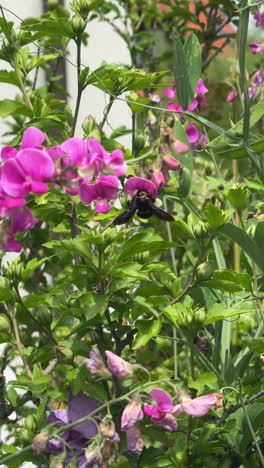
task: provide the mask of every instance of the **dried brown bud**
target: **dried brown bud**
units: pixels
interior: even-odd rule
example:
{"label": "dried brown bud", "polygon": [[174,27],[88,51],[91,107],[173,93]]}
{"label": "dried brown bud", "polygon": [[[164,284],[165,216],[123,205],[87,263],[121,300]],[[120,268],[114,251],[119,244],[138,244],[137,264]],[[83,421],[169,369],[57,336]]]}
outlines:
{"label": "dried brown bud", "polygon": [[41,432],[37,434],[33,440],[32,445],[32,449],[38,454],[39,454],[45,450],[48,438],[47,437],[46,433],[42,432]]}

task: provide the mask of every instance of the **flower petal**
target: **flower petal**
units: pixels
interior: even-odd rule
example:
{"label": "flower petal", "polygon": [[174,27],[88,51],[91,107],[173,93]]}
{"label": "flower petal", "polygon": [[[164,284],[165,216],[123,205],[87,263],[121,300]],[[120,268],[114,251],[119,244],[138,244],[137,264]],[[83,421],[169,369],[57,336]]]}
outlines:
{"label": "flower petal", "polygon": [[[101,402],[93,398],[87,396],[80,391],[76,396],[72,396],[69,401],[69,416],[71,422],[75,422],[82,417],[87,415],[96,409],[101,406]],[[78,424],[74,427],[74,430],[79,432],[85,439],[89,439],[93,437],[97,434],[97,428],[94,422],[90,421],[86,421],[86,422]]]}
{"label": "flower petal", "polygon": [[39,222],[39,220],[33,216],[29,208],[27,207],[22,208],[24,209],[19,209],[15,208],[11,210],[10,215],[10,230],[11,234],[15,234],[29,229],[37,223]]}
{"label": "flower petal", "polygon": [[55,174],[55,167],[53,162],[51,158],[45,150],[41,150],[32,148],[28,148],[18,152],[16,159],[25,173],[34,179],[43,181],[51,179]]}
{"label": "flower petal", "polygon": [[177,430],[178,426],[177,422],[173,415],[168,413],[159,421],[162,426],[164,429],[165,430],[169,432],[173,432]]}
{"label": "flower petal", "polygon": [[11,158],[15,158],[17,153],[17,150],[11,146],[4,146],[1,151],[1,158],[3,161]]}
{"label": "flower petal", "polygon": [[24,133],[22,139],[21,145],[21,149],[27,148],[31,148],[36,147],[41,145],[45,139],[45,136],[43,132],[39,129],[33,126],[31,126],[27,128],[27,129]]}
{"label": "flower petal", "polygon": [[149,392],[152,399],[156,401],[158,408],[159,411],[166,413],[171,411],[173,407],[173,403],[171,398],[169,394],[163,390],[159,388],[154,388]]}
{"label": "flower petal", "polygon": [[26,181],[26,178],[24,173],[18,164],[16,160],[12,158],[5,161],[1,168],[1,186],[5,192],[9,195],[13,197],[24,197],[29,194],[31,189],[31,185],[30,181]]}
{"label": "flower petal", "polygon": [[192,400],[183,401],[182,404],[185,413],[191,416],[199,417],[205,415],[216,402],[218,398],[218,394],[211,394],[196,398]]}
{"label": "flower petal", "polygon": [[155,199],[157,196],[157,190],[154,184],[150,181],[146,179],[139,177],[132,177],[127,180],[127,181],[125,185],[125,192],[130,195],[133,196],[135,195],[137,191],[141,190],[145,190],[146,191]]}

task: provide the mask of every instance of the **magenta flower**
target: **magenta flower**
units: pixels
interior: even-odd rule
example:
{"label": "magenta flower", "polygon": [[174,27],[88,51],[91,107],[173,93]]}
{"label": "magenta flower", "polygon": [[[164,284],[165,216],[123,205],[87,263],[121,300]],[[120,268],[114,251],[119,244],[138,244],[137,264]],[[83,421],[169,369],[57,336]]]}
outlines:
{"label": "magenta flower", "polygon": [[177,154],[184,154],[189,151],[189,149],[188,145],[184,143],[179,140],[175,139],[171,144],[171,149]]}
{"label": "magenta flower", "polygon": [[194,151],[199,148],[201,148],[201,149],[208,143],[208,139],[206,135],[200,132],[199,133],[199,137],[197,141],[191,144],[191,147],[193,151]]}
{"label": "magenta flower", "polygon": [[257,12],[254,14],[254,18],[256,21],[256,27],[260,26],[264,26],[264,12],[260,13],[261,12]]}
{"label": "magenta flower", "polygon": [[127,165],[124,160],[123,152],[119,149],[115,149],[112,153],[108,154],[105,156],[103,173],[104,172],[116,175],[116,176],[120,176],[125,175],[125,174],[127,170]]}
{"label": "magenta flower", "polygon": [[11,208],[20,208],[24,206],[25,204],[25,199],[23,198],[15,198],[8,196],[0,186],[0,217],[4,217],[8,216],[8,214]]}
{"label": "magenta flower", "polygon": [[160,172],[155,172],[157,171],[153,172],[151,176],[151,180],[157,189],[161,188],[165,183],[165,180],[163,174]]}
{"label": "magenta flower", "polygon": [[163,390],[158,388],[153,388],[149,393],[151,397],[156,403],[156,405],[150,405],[146,403],[144,405],[144,411],[145,415],[150,416],[153,422],[160,422],[164,417],[168,413],[174,414],[174,407],[173,402],[169,394]]}
{"label": "magenta flower", "polygon": [[[181,105],[176,105],[172,102],[169,102],[167,107],[169,111],[170,110],[175,110],[179,112],[183,112],[183,109]],[[187,111],[191,112],[197,108],[198,104],[198,100],[195,98],[194,98],[189,106],[188,105]]]}
{"label": "magenta flower", "polygon": [[112,352],[110,351],[105,351],[105,353],[107,357],[107,364],[109,369],[114,376],[121,378],[125,377],[132,374],[133,370],[132,369],[132,365],[123,359]]}
{"label": "magenta flower", "polygon": [[168,432],[174,432],[178,429],[178,425],[176,420],[174,416],[172,414],[168,413],[159,421],[159,422],[164,430]]}
{"label": "magenta flower", "polygon": [[193,399],[191,399],[187,393],[183,393],[180,404],[176,405],[174,408],[174,415],[178,415],[184,412],[190,416],[199,417],[203,416],[214,406],[216,402],[219,397],[216,393],[203,396]]}
{"label": "magenta flower", "polygon": [[262,48],[261,41],[255,41],[249,44],[250,49],[251,47],[251,51],[253,54],[257,54],[261,52],[262,50]]}
{"label": "magenta flower", "polygon": [[226,99],[227,104],[228,103],[234,101],[238,96],[238,94],[236,90],[234,89],[231,91],[230,91]]}
{"label": "magenta flower", "polygon": [[134,197],[136,193],[140,190],[144,190],[148,192],[152,197],[154,200],[157,196],[157,189],[155,185],[150,181],[146,179],[139,177],[132,177],[127,180],[127,181],[125,185],[125,192],[133,197]]}
{"label": "magenta flower", "polygon": [[16,208],[11,209],[9,213],[10,219],[10,225],[9,229],[11,234],[15,234],[29,229],[37,223],[39,222],[39,220],[33,216],[29,208],[28,207],[24,207],[20,209]]}
{"label": "magenta flower", "polygon": [[17,154],[17,150],[14,148],[10,146],[4,146],[1,151],[1,159],[4,161],[11,158],[15,158],[16,154]]}
{"label": "magenta flower", "polygon": [[125,432],[126,431],[130,428],[134,426],[135,424],[143,419],[144,415],[143,411],[142,411],[140,402],[136,400],[133,400],[127,404],[122,414],[121,419],[121,430]]}
{"label": "magenta flower", "polygon": [[205,95],[208,91],[208,90],[205,86],[203,80],[200,78],[199,78],[196,89],[196,98],[198,102],[198,105],[199,109],[206,107],[207,103],[207,101]]}
{"label": "magenta flower", "polygon": [[[54,438],[49,440],[46,445],[46,451],[54,455],[60,454],[65,448],[67,453],[67,459],[65,463],[66,467],[72,458],[73,454],[78,458],[79,466],[86,467],[85,454],[85,449],[89,440],[97,434],[97,426],[92,420],[79,424],[61,434],[62,439],[70,446],[71,450],[64,446],[62,441]],[[102,404],[97,400],[87,396],[80,392],[75,396],[71,396],[69,400],[69,408],[52,411],[47,420],[48,423],[58,422],[58,427],[62,427],[61,423],[66,425],[75,421],[97,409]]]}
{"label": "magenta flower", "polygon": [[128,429],[126,432],[127,442],[127,447],[129,451],[136,452],[140,452],[143,450],[144,444],[140,430],[138,425],[136,424]]}
{"label": "magenta flower", "polygon": [[7,233],[9,232],[5,232],[0,234],[0,249],[6,252],[20,252],[22,248],[22,244],[15,240],[11,233]]}
{"label": "magenta flower", "polygon": [[87,158],[88,154],[88,148],[89,144],[87,140],[84,140],[78,137],[73,137],[63,142],[60,146],[61,150],[70,158],[69,160],[69,164],[74,167],[76,167],[79,165]]}
{"label": "magenta flower", "polygon": [[186,132],[188,139],[190,143],[195,143],[199,139],[200,133],[198,129],[197,128],[194,123],[190,123],[186,129]]}
{"label": "magenta flower", "polygon": [[93,201],[97,201],[96,210],[96,214],[100,212],[107,213],[110,209],[109,205],[106,199],[116,199],[118,193],[119,179],[115,176],[105,175],[101,175],[94,184],[90,184],[82,183],[80,186],[80,199],[85,205],[89,205]]}
{"label": "magenta flower", "polygon": [[166,97],[166,98],[170,99],[174,99],[176,96],[176,86],[174,85],[172,89],[170,88],[164,88],[164,93]]}
{"label": "magenta flower", "polygon": [[169,169],[177,171],[178,170],[182,168],[182,164],[176,159],[168,154],[163,157],[163,162]]}
{"label": "magenta flower", "polygon": [[90,356],[89,360],[86,363],[86,368],[92,373],[101,376],[105,375],[106,371],[105,365],[104,364],[103,359],[97,345],[93,345],[91,349]]}
{"label": "magenta flower", "polygon": [[23,135],[20,148],[23,149],[28,148],[32,148],[41,147],[41,145],[45,139],[45,135],[44,134],[41,130],[36,127],[32,126],[31,126],[26,129],[26,130]]}

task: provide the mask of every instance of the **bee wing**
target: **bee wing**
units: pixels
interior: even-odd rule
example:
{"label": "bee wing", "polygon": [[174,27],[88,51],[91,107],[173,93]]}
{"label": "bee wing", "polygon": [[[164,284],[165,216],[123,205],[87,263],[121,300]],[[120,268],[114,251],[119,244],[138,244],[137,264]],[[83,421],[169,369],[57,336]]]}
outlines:
{"label": "bee wing", "polygon": [[113,220],[113,224],[115,225],[119,225],[123,224],[127,222],[132,218],[136,211],[136,206],[134,205],[132,205],[125,211],[118,216]]}
{"label": "bee wing", "polygon": [[162,220],[167,221],[169,222],[174,221],[174,217],[167,212],[158,207],[153,204],[152,207],[153,215],[157,217]]}

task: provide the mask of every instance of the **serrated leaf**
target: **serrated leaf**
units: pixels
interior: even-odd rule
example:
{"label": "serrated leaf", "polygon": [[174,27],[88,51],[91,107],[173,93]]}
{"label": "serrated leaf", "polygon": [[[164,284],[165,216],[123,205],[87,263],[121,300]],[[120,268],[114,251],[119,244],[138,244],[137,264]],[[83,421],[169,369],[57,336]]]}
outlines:
{"label": "serrated leaf", "polygon": [[24,270],[21,275],[22,279],[24,280],[28,278],[38,267],[53,257],[54,256],[48,256],[50,257],[45,257],[39,260],[38,260],[35,258],[34,258],[27,263]]}
{"label": "serrated leaf", "polygon": [[203,210],[203,214],[207,221],[211,229],[215,229],[227,223],[233,215],[234,211],[230,209],[224,211],[212,204],[207,204]]}
{"label": "serrated leaf", "polygon": [[262,355],[260,354],[264,353],[264,337],[258,337],[260,338],[256,338],[249,340],[246,341],[246,346],[257,356]]}
{"label": "serrated leaf", "polygon": [[18,116],[23,115],[28,117],[32,117],[32,112],[28,107],[23,104],[19,103],[19,102],[8,99],[2,99],[4,100],[0,100],[0,116],[3,117],[7,117],[10,115]]}
{"label": "serrated leaf", "polygon": [[194,380],[190,377],[188,380],[188,387],[193,388],[201,392],[206,386],[210,388],[213,383],[214,385],[217,381],[217,376],[212,372],[206,372],[201,374]]}
{"label": "serrated leaf", "polygon": [[149,281],[149,277],[146,273],[141,271],[143,267],[141,264],[137,263],[125,263],[120,265],[115,269],[110,272],[110,274],[114,277],[129,277],[145,281]]}

